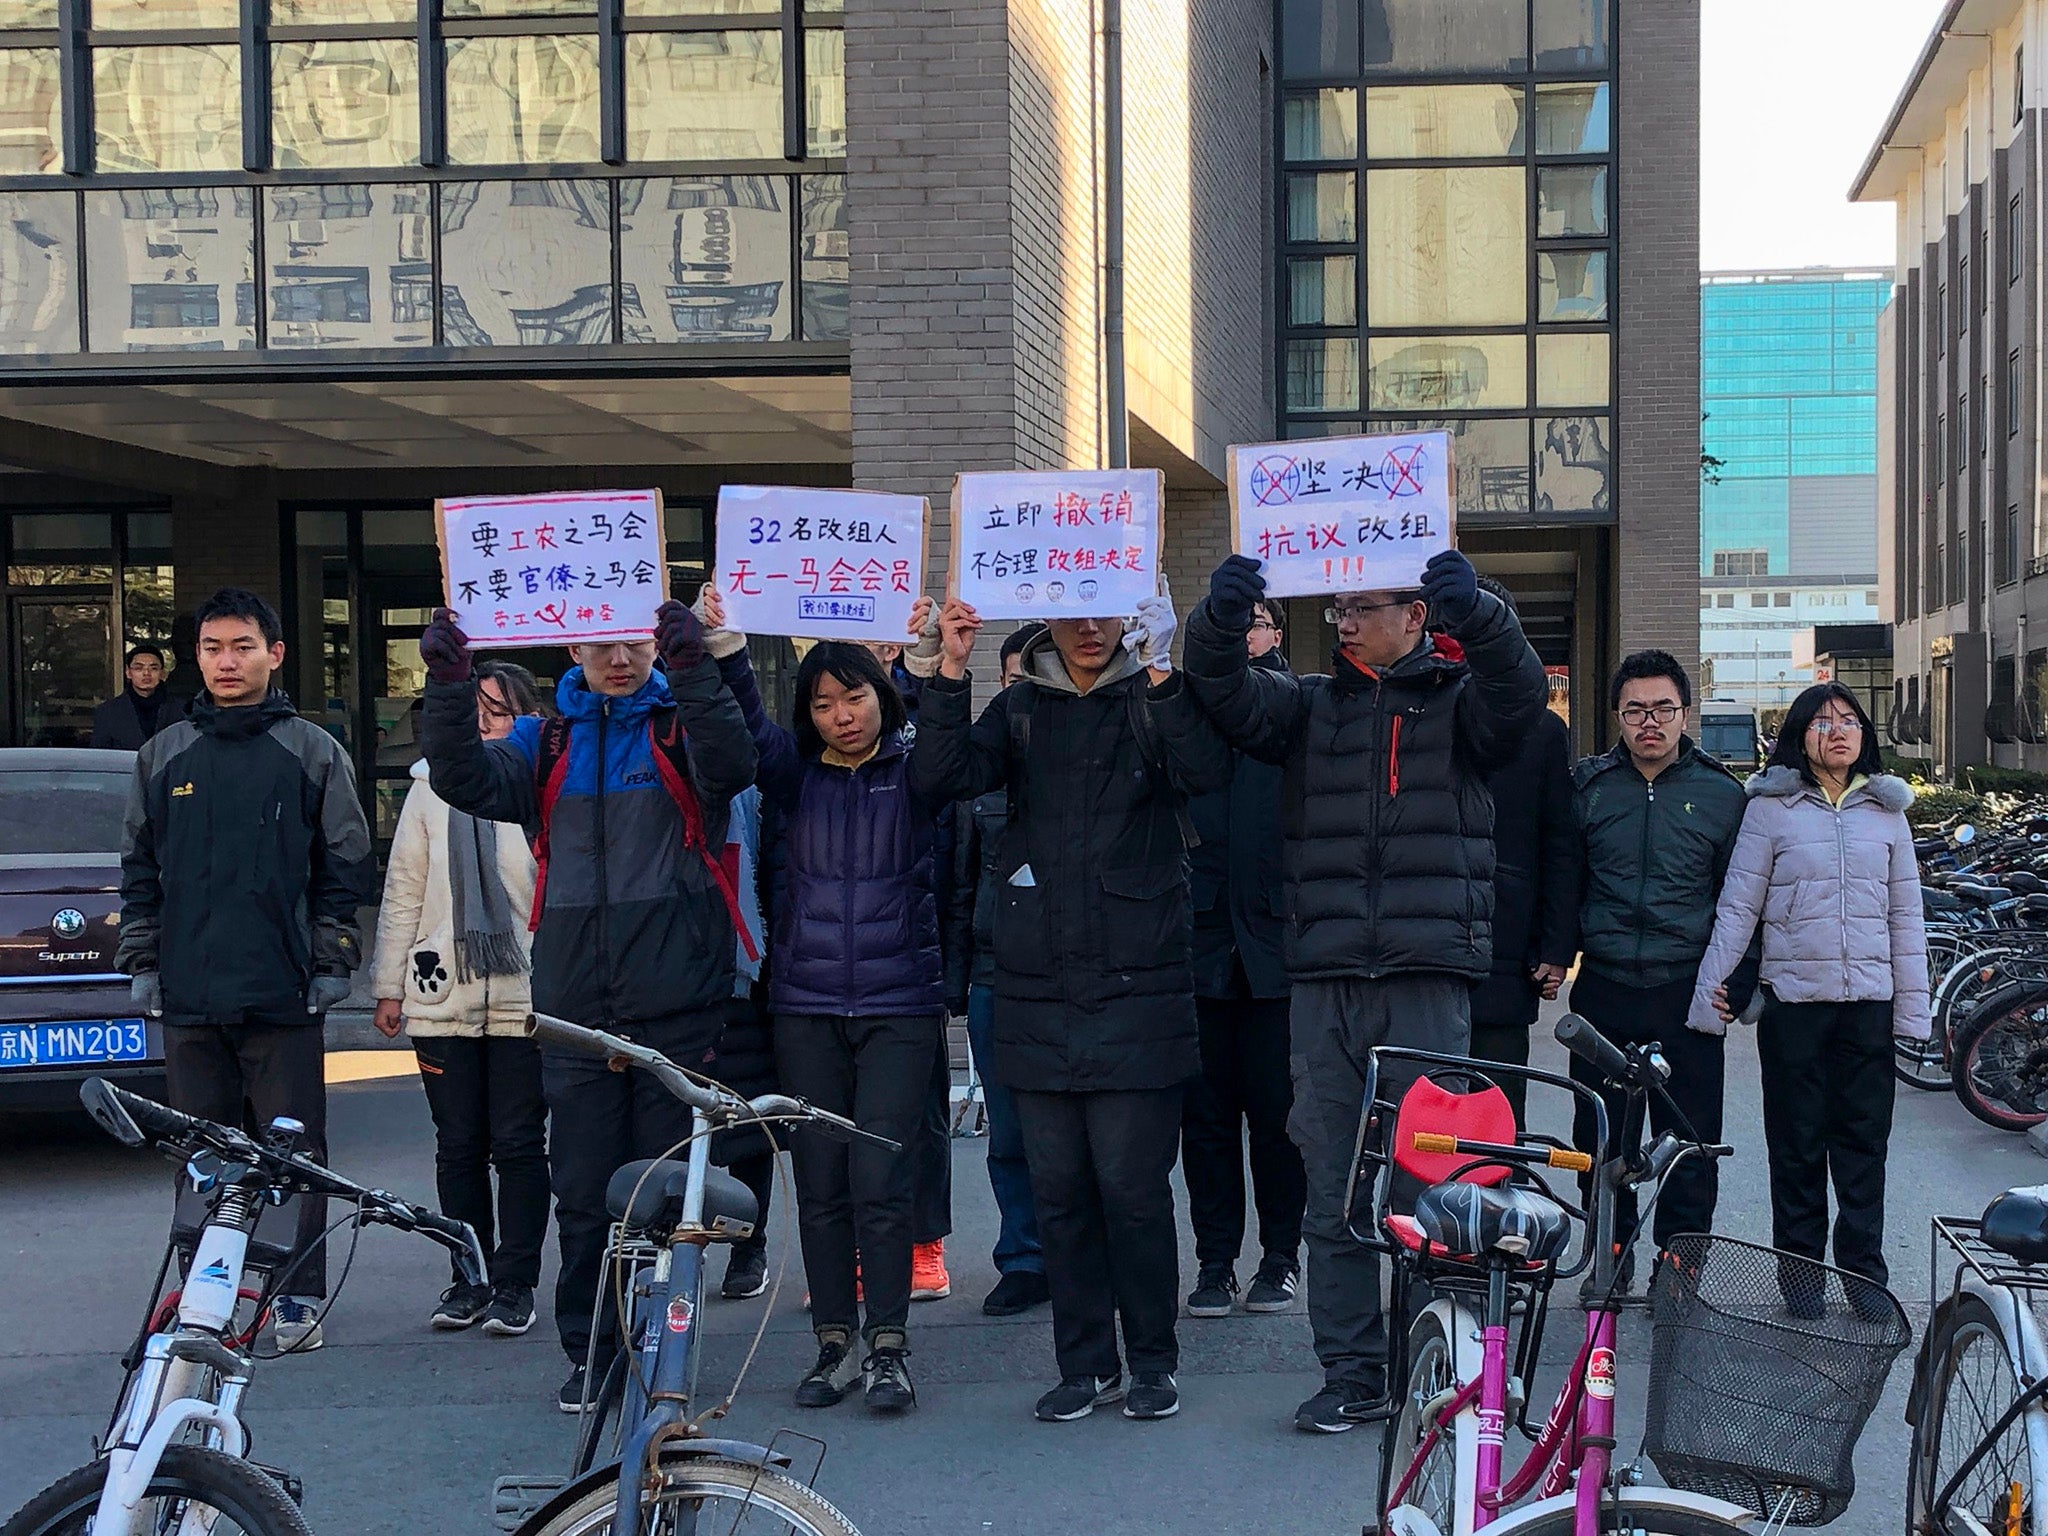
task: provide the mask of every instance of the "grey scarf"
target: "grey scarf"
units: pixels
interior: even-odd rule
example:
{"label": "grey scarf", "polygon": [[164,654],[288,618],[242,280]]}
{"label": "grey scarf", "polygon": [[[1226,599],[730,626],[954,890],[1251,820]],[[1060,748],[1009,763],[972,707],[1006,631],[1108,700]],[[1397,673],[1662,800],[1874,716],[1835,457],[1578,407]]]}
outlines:
{"label": "grey scarf", "polygon": [[497,859],[498,824],[451,808],[448,814],[449,869],[458,980],[467,983],[476,976],[506,976],[524,973],[529,965],[517,938],[509,898],[502,880]]}

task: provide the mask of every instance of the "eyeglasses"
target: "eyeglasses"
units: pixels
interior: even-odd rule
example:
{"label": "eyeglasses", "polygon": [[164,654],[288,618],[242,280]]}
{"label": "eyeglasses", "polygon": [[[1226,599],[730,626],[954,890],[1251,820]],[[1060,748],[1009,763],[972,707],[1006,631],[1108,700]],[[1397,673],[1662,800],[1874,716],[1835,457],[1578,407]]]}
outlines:
{"label": "eyeglasses", "polygon": [[1661,704],[1652,706],[1631,705],[1617,712],[1623,723],[1631,727],[1640,727],[1653,721],[1661,725],[1671,723],[1682,711],[1682,706],[1674,704]]}
{"label": "eyeglasses", "polygon": [[1249,627],[1253,630],[1277,630],[1277,626],[1271,622],[1263,619],[1255,619]]}
{"label": "eyeglasses", "polygon": [[1387,609],[1408,607],[1413,600],[1396,600],[1382,603],[1345,605],[1326,607],[1323,615],[1326,622],[1335,625],[1340,625],[1348,621],[1357,622],[1370,613]]}
{"label": "eyeglasses", "polygon": [[1853,717],[1845,719],[1828,719],[1816,718],[1809,723],[1808,729],[1819,734],[1825,738],[1840,734],[1860,734],[1862,730],[1862,723]]}

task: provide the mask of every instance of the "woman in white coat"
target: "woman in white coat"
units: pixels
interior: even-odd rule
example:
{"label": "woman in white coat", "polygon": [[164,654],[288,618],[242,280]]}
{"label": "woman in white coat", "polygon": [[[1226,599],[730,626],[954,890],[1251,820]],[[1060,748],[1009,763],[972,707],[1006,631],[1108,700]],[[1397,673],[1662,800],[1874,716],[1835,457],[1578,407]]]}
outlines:
{"label": "woman in white coat", "polygon": [[[372,963],[376,1026],[389,1038],[405,1029],[413,1044],[436,1130],[437,1187],[444,1212],[472,1225],[489,1260],[489,1285],[450,1284],[430,1318],[436,1329],[464,1329],[479,1323],[488,1334],[513,1337],[531,1328],[550,1193],[546,1151],[546,1115],[538,1047],[523,1034],[531,1004],[528,971],[535,863],[522,827],[480,820],[452,809],[432,790],[424,761],[416,763],[391,850]],[[540,693],[530,672],[507,662],[487,659],[476,666],[479,731],[486,740],[505,737],[519,716],[542,712]]]}

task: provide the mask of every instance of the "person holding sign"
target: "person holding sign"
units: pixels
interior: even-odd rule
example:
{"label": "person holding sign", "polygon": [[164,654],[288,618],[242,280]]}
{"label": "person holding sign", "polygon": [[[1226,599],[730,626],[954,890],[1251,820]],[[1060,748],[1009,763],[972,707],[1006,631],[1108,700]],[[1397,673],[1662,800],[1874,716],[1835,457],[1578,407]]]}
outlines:
{"label": "person holding sign", "polygon": [[[1381,1311],[1378,1256],[1348,1236],[1344,1207],[1370,1049],[1393,1044],[1463,1056],[1469,1044],[1469,986],[1490,971],[1495,847],[1487,774],[1506,762],[1546,706],[1547,679],[1512,610],[1481,588],[1465,556],[1449,550],[1430,558],[1415,588],[1339,594],[1328,613],[1339,635],[1331,674],[1302,676],[1250,667],[1245,636],[1265,589],[1258,560],[1232,554],[1213,574],[1210,596],[1189,619],[1186,665],[1193,694],[1233,747],[1287,769],[1282,813],[1295,1098],[1289,1128],[1307,1167],[1308,1304],[1326,1386],[1296,1412],[1297,1428],[1333,1434],[1387,1415],[1387,1327]],[[1433,613],[1452,643],[1432,639],[1426,626]]]}
{"label": "person holding sign", "polygon": [[[432,783],[449,806],[484,820],[521,823],[537,832],[531,988],[537,1010],[626,1035],[686,1065],[702,1062],[717,1044],[733,981],[739,899],[722,858],[729,802],[753,780],[757,757],[744,720],[704,648],[702,626],[683,604],[671,600],[654,612],[655,633],[572,645],[573,665],[557,687],[558,720],[522,717],[503,741],[480,738],[470,644],[449,609],[438,609],[419,647],[429,674],[422,727]],[[690,1112],[644,1073],[613,1073],[602,1061],[543,1050],[543,1087],[552,1118],[550,1160],[562,1259],[554,1303],[558,1336],[574,1367],[557,1398],[563,1412],[577,1412],[618,1349],[615,1302],[599,1281],[609,1221],[604,1194],[613,1172],[632,1159],[661,1155],[689,1136]]]}
{"label": "person holding sign", "polygon": [[[1006,786],[1011,816],[997,865],[992,1076],[1015,1095],[1050,1289],[1060,1383],[1037,1401],[1038,1419],[1072,1421],[1122,1399],[1127,1418],[1158,1419],[1177,1412],[1178,1243],[1170,1178],[1178,1149],[1184,1084],[1200,1070],[1191,963],[1191,916],[1184,830],[1186,795],[1222,788],[1230,772],[1229,752],[1173,668],[1169,647],[1177,621],[1166,594],[1140,601],[1137,621],[1057,618],[1022,650],[1023,678],[970,720],[968,661],[982,620],[972,606],[953,598],[944,606],[940,671],[925,687],[911,783],[931,800],[966,800]],[[1127,1393],[1116,1340],[1119,1321],[1132,1380]]]}

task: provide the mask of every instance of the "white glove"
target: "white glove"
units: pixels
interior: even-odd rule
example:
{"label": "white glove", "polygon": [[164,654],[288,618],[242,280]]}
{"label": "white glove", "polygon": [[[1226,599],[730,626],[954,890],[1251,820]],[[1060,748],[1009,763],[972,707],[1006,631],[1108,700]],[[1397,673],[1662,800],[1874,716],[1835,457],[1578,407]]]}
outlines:
{"label": "white glove", "polygon": [[937,673],[942,659],[942,647],[938,616],[938,605],[934,603],[916,642],[903,655],[904,666],[912,675],[921,679],[928,679]]}
{"label": "white glove", "polygon": [[1163,671],[1172,671],[1171,645],[1178,628],[1178,621],[1167,586],[1166,579],[1162,572],[1159,595],[1138,601],[1136,619],[1124,634],[1123,643],[1146,667]]}
{"label": "white glove", "polygon": [[[707,598],[715,597],[715,587],[708,583],[701,587],[692,608],[704,630],[703,643],[706,653],[715,660],[731,657],[747,646],[747,636],[742,632],[724,627],[722,623],[714,623],[707,611]],[[722,619],[722,602],[719,613]]]}

